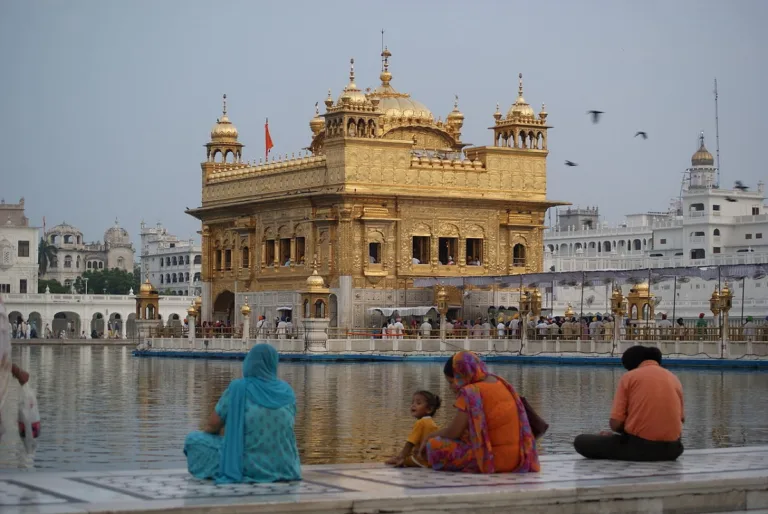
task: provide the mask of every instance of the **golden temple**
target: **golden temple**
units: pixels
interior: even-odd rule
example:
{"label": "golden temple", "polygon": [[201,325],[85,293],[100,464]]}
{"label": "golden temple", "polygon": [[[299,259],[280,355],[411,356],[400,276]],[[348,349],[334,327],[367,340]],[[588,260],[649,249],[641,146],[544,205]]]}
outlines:
{"label": "golden temple", "polygon": [[444,121],[411,96],[394,90],[390,65],[391,52],[383,50],[379,88],[364,91],[357,87],[352,59],[348,82],[335,101],[329,90],[323,115],[317,111],[310,121],[311,139],[304,154],[281,157],[257,164],[244,161],[238,134],[225,109],[213,128],[202,168],[202,206],[187,212],[202,221],[203,320],[228,319],[234,324],[247,294],[254,316],[266,315],[268,320],[290,309],[299,314],[299,294],[312,270],[308,264],[316,257],[320,273],[330,287],[330,326],[353,327],[369,326],[369,307],[434,305],[433,290],[413,289],[412,280],[417,277],[498,275],[541,271],[543,263],[543,221],[548,208],[562,203],[546,200],[547,114],[543,106],[538,116],[524,98],[521,74],[517,98],[504,116],[496,106],[491,146],[468,147],[460,138],[465,115],[458,108],[458,96]]}

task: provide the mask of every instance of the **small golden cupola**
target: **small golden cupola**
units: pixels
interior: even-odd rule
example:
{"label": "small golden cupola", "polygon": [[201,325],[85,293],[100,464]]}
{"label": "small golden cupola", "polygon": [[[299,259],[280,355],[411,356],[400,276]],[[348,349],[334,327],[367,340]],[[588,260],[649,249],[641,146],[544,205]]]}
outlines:
{"label": "small golden cupola", "polygon": [[460,141],[461,128],[463,127],[464,117],[463,113],[458,109],[458,95],[455,95],[454,104],[454,108],[448,115],[446,119],[446,127],[448,131],[452,133],[457,141]]}
{"label": "small golden cupola", "polygon": [[324,129],[325,123],[324,119],[319,115],[319,111],[318,102],[315,105],[315,116],[311,120],[309,124],[314,137],[316,136]]}
{"label": "small golden cupola", "polygon": [[700,147],[693,155],[691,159],[691,163],[693,167],[706,166],[714,166],[714,159],[711,153],[706,149],[704,141],[704,134],[702,131],[699,138]]}
{"label": "small golden cupola", "polygon": [[239,143],[237,129],[231,122],[228,117],[227,110],[227,97],[225,93],[223,96],[223,104],[222,115],[212,127],[210,135],[210,142],[206,144],[207,152],[207,158],[209,162],[241,162],[243,144]]}
{"label": "small golden cupola", "polygon": [[378,120],[382,114],[378,111],[379,100],[370,98],[358,88],[355,82],[354,59],[350,59],[350,66],[349,83],[345,86],[334,105],[330,92],[325,102],[326,108],[324,127],[326,129],[314,137],[310,147],[314,153],[320,153],[324,144],[324,140],[335,138],[373,138],[378,136]]}
{"label": "small golden cupola", "polygon": [[494,124],[492,128],[494,132],[494,146],[511,148],[522,150],[542,151],[547,153],[547,130],[551,127],[546,124],[548,115],[543,104],[541,111],[537,117],[533,109],[523,97],[523,87],[522,72],[519,77],[517,100],[508,109],[506,116],[502,117],[497,104],[496,112],[493,114]]}

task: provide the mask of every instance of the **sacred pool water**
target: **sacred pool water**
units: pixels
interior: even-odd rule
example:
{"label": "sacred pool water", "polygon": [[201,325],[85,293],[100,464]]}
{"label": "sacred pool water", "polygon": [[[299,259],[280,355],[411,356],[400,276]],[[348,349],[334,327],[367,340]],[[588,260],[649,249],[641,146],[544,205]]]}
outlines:
{"label": "sacred pool water", "polygon": [[[133,357],[129,347],[75,346],[14,346],[14,360],[30,372],[38,392],[43,426],[35,467],[54,470],[126,469],[184,467],[182,444],[187,432],[199,428],[232,378],[240,377],[241,361],[228,361]],[[442,363],[281,363],[279,375],[293,385],[298,401],[297,436],[303,464],[380,461],[400,448],[413,422],[408,411],[412,392],[422,388],[436,392],[448,401],[437,417],[438,424],[445,423],[451,410],[450,393],[441,371]],[[700,448],[768,444],[768,372],[673,370],[682,382],[686,397],[685,447]],[[611,399],[622,369],[609,367],[518,365],[494,365],[493,370],[509,379],[552,426],[540,445],[543,453],[569,453],[573,436],[579,432],[606,429]]]}

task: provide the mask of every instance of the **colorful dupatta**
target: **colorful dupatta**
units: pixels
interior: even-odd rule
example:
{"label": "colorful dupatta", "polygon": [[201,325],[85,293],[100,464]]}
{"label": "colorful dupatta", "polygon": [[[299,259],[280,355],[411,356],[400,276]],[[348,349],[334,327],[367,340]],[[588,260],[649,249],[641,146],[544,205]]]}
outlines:
{"label": "colorful dupatta", "polygon": [[520,397],[512,386],[501,377],[489,373],[485,364],[475,352],[463,351],[455,354],[452,359],[454,376],[453,382],[459,391],[458,396],[465,398],[469,417],[469,431],[470,441],[481,473],[495,473],[495,467],[491,442],[480,389],[477,384],[490,376],[494,377],[504,385],[514,398],[517,409],[520,428],[520,455],[518,468],[512,471],[519,473],[540,471],[540,467],[535,438],[532,432],[524,405]]}

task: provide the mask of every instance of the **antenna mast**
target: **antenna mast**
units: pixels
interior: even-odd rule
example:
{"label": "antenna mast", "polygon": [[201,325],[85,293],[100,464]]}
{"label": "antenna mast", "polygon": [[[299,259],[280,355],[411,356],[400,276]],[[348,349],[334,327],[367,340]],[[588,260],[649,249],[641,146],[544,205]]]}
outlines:
{"label": "antenna mast", "polygon": [[718,97],[717,80],[715,77],[714,82],[714,88],[715,110],[716,137],[716,155],[717,177],[717,183],[718,189],[720,184],[720,159],[719,136],[719,120],[718,101]]}
{"label": "antenna mast", "polygon": [[381,29],[381,42],[382,62],[382,68],[381,70],[383,73],[384,69],[384,55],[383,57],[384,49],[384,29]]}

